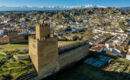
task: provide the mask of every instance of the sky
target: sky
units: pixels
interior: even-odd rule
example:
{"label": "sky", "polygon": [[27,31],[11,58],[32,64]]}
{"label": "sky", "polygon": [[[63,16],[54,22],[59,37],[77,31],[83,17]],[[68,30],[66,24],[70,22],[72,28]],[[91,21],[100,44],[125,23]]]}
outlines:
{"label": "sky", "polygon": [[16,7],[25,6],[38,6],[36,7],[45,6],[74,6],[89,5],[87,4],[92,5],[98,5],[108,7],[128,7],[129,6],[130,8],[130,0],[0,0],[0,6]]}

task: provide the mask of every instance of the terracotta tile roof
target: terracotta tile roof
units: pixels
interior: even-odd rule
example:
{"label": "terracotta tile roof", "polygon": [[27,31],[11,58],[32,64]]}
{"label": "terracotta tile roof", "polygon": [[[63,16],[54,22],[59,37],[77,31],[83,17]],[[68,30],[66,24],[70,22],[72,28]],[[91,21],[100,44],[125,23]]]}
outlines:
{"label": "terracotta tile roof", "polygon": [[4,37],[1,37],[0,35],[0,44],[8,43],[9,41],[9,37],[8,36]]}
{"label": "terracotta tile roof", "polygon": [[94,46],[96,47],[91,47],[93,48],[89,49],[95,51],[100,52],[100,51],[102,47],[100,47]]}
{"label": "terracotta tile roof", "polygon": [[95,46],[100,47],[104,47],[106,45],[104,44],[98,44]]}

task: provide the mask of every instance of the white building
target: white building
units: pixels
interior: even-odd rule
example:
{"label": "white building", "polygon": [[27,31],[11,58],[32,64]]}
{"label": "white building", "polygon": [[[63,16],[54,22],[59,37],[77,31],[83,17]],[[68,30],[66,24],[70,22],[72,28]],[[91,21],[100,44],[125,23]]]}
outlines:
{"label": "white building", "polygon": [[128,53],[126,56],[126,59],[130,60],[130,48],[129,46]]}

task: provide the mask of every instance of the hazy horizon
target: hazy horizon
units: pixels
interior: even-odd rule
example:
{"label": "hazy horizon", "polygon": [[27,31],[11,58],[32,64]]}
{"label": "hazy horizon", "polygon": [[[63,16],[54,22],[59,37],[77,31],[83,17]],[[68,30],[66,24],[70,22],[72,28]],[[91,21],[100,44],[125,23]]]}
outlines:
{"label": "hazy horizon", "polygon": [[49,7],[54,6],[68,6],[66,7],[72,6],[76,6],[91,5],[101,6],[110,7],[126,7],[130,6],[130,1],[128,0],[74,0],[76,1],[68,0],[18,0],[20,1],[16,0],[0,0],[0,6],[1,4],[0,8],[1,6],[12,7],[27,7],[25,6],[30,7],[47,7],[51,6]]}

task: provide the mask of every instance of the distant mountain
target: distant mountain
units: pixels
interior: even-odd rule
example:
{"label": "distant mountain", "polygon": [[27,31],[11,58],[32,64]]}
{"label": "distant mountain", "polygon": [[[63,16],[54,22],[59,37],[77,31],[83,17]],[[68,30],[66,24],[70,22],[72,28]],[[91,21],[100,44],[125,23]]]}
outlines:
{"label": "distant mountain", "polygon": [[106,8],[104,6],[100,6],[90,5],[85,5],[81,6],[56,6],[42,7],[43,6],[39,7],[33,7],[29,6],[19,7],[10,7],[2,6],[0,7],[0,11],[25,11],[38,10],[64,10],[68,9],[66,10],[73,9],[77,9],[90,8]]}
{"label": "distant mountain", "polygon": [[121,7],[118,9],[126,10],[130,10],[130,7]]}

